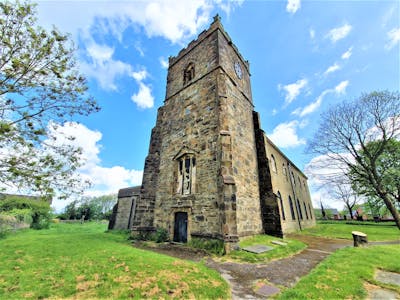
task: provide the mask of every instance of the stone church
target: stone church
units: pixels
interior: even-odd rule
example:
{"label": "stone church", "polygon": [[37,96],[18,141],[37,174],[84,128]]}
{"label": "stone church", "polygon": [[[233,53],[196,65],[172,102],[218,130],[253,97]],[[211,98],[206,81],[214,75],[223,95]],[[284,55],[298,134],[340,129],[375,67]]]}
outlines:
{"label": "stone church", "polygon": [[212,24],[175,57],[170,57],[164,106],[159,107],[156,124],[152,131],[148,155],[145,162],[142,186],[122,189],[109,227],[113,229],[130,229],[134,232],[148,232],[162,227],[169,232],[171,241],[186,242],[194,237],[210,238],[223,240],[228,247],[238,242],[241,237],[264,233],[277,236],[315,225],[315,219],[306,177],[271,141],[262,130],[258,113],[254,111],[251,90],[249,64],[242,56],[221,24],[220,19],[217,15]]}

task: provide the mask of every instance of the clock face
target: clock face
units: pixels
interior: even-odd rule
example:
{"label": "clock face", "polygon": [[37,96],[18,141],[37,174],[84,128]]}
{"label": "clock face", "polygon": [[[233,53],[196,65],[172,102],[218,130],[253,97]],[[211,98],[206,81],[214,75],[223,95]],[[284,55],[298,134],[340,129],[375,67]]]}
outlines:
{"label": "clock face", "polygon": [[241,79],[242,77],[242,71],[241,66],[239,62],[235,62],[234,65],[235,72],[238,78]]}

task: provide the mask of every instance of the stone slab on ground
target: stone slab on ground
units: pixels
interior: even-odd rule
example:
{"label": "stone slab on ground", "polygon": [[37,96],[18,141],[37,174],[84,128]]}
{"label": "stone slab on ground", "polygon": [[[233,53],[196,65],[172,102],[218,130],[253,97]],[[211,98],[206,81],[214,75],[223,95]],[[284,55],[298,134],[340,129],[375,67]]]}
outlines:
{"label": "stone slab on ground", "polygon": [[271,286],[263,284],[260,288],[256,290],[256,293],[265,297],[267,297],[271,296],[280,292],[280,289],[274,286]]}
{"label": "stone slab on ground", "polygon": [[244,250],[248,252],[259,254],[265,252],[269,251],[275,248],[269,246],[263,245],[252,245],[254,246],[250,246],[242,248]]}
{"label": "stone slab on ground", "polygon": [[287,246],[287,243],[279,241],[274,240],[270,242],[273,244],[274,244],[282,246]]}
{"label": "stone slab on ground", "polygon": [[368,294],[368,298],[366,299],[373,300],[392,299],[398,299],[398,295],[399,296],[396,292],[390,290],[384,289],[373,289],[375,290],[371,290]]}
{"label": "stone slab on ground", "polygon": [[375,279],[380,282],[387,284],[391,284],[395,285],[400,286],[400,275],[399,273],[383,271],[381,270],[377,270],[375,274]]}

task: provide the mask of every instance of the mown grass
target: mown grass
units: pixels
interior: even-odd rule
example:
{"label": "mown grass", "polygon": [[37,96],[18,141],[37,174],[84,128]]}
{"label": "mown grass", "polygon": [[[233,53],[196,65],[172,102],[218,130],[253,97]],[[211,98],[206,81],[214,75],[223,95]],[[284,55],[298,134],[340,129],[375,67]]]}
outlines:
{"label": "mown grass", "polygon": [[0,299],[11,299],[68,298],[80,299],[95,298],[132,298],[136,299],[145,298],[229,298],[229,289],[226,283],[217,272],[206,268],[203,264],[188,262],[151,252],[133,248],[126,239],[126,233],[104,233],[107,225],[94,223],[87,224],[53,224],[50,229],[41,231],[29,230],[12,235],[0,241]]}
{"label": "mown grass", "polygon": [[347,224],[343,222],[327,223],[322,222],[318,222],[316,226],[312,228],[305,229],[300,233],[307,235],[320,236],[330,238],[335,238],[352,239],[351,231],[360,231],[368,235],[368,241],[385,241],[400,240],[400,230],[395,226],[389,223],[389,224],[374,223],[370,222],[366,223],[360,222],[360,224],[353,223]]}
{"label": "mown grass", "polygon": [[310,274],[302,278],[294,288],[285,291],[276,298],[281,299],[363,299],[367,296],[367,292],[364,286],[366,282],[392,289],[400,293],[400,287],[385,285],[374,280],[374,274],[375,270],[380,269],[400,273],[400,249],[399,245],[387,245],[383,246],[375,246],[363,248],[356,248],[350,247],[339,250],[333,254],[316,267]]}
{"label": "mown grass", "polygon": [[[300,251],[306,247],[306,245],[300,241],[288,239],[282,239],[275,237],[267,235],[258,235],[242,239],[239,244],[241,248],[254,245],[264,245],[269,246],[275,248],[271,250],[260,254],[248,252],[243,250],[238,250],[232,251],[228,254],[223,257],[222,260],[232,260],[242,262],[258,263],[262,262],[266,262],[271,260],[290,256]],[[270,242],[277,241],[283,242],[288,244],[285,246],[277,245]]]}

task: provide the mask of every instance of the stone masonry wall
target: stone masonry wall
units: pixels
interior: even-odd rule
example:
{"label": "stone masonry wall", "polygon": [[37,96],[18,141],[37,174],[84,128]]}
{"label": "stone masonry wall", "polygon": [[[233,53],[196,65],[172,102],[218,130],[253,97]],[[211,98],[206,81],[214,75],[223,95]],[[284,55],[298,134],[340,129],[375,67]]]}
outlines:
{"label": "stone masonry wall", "polygon": [[[179,92],[166,100],[163,115],[164,125],[161,131],[163,138],[160,154],[159,177],[156,196],[155,225],[169,230],[172,236],[174,225],[174,213],[180,211],[188,213],[188,231],[190,235],[199,236],[221,237],[221,222],[219,212],[218,185],[219,163],[217,159],[218,118],[217,111],[216,82],[215,71],[197,79],[197,71],[194,80]],[[179,166],[176,158],[188,153],[192,153],[196,159],[196,170],[194,192],[188,195],[183,195],[177,191],[177,181]],[[213,45],[206,43],[200,46],[207,48],[189,54],[185,58],[187,62],[195,59],[197,54],[205,52],[212,56],[213,50],[207,49]],[[170,69],[170,77],[178,79],[182,73],[177,64]],[[201,58],[197,58],[195,66],[202,64]],[[184,66],[185,62],[179,62]]]}
{"label": "stone masonry wall", "polygon": [[[266,137],[266,150],[269,161],[271,172],[271,178],[273,191],[276,196],[279,190],[279,192],[282,198],[283,206],[283,213],[279,203],[283,233],[289,233],[304,228],[315,226],[315,217],[313,213],[313,209],[311,199],[308,188],[307,177],[283,155],[279,149]],[[292,199],[295,219],[292,218],[289,200],[289,196]],[[272,168],[272,154],[275,160],[276,170]],[[297,200],[299,200],[299,206]]]}
{"label": "stone masonry wall", "polygon": [[[219,32],[218,44],[219,44],[220,63],[223,71],[219,79],[218,86],[220,98],[220,126],[221,130],[229,132],[231,140],[231,147],[232,175],[234,179],[236,187],[236,213],[237,231],[239,236],[243,236],[257,234],[262,232],[261,213],[259,197],[258,170],[252,112],[253,108],[251,97],[250,82],[248,70],[245,64],[223,32]],[[241,65],[242,73],[242,77],[240,80],[234,70],[235,61]]]}

